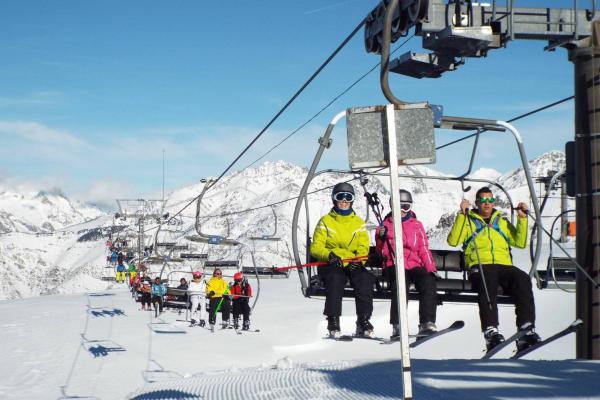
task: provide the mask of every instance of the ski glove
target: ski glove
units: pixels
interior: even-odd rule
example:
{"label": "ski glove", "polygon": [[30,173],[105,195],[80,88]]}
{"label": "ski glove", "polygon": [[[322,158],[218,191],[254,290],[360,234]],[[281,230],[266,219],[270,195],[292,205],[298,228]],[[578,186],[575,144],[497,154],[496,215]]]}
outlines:
{"label": "ski glove", "polygon": [[378,230],[378,235],[380,239],[385,240],[387,236],[388,230],[386,226],[380,226]]}
{"label": "ski glove", "polygon": [[362,264],[358,262],[352,262],[348,264],[347,267],[348,268],[352,271],[356,271],[362,268]]}
{"label": "ski glove", "polygon": [[208,294],[208,297],[212,297],[216,294],[215,293],[214,291],[210,291]]}
{"label": "ski glove", "polygon": [[343,263],[341,258],[334,253],[332,252],[330,252],[328,258],[328,263],[333,267],[343,268]]}

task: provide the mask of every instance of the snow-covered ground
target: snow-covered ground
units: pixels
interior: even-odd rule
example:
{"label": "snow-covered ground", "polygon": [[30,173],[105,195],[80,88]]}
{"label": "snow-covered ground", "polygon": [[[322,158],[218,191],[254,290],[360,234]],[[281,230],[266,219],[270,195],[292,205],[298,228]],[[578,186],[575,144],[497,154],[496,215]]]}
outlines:
{"label": "snow-covered ground", "polygon": [[[125,287],[116,285],[113,290],[82,294],[46,296],[0,302],[3,335],[0,348],[5,360],[0,366],[0,399],[102,398],[175,399],[251,399],[359,399],[402,398],[398,345],[382,345],[372,340],[356,340],[349,343],[324,340],[326,324],[322,314],[323,301],[301,297],[297,276],[294,272],[289,279],[261,280],[260,298],[252,318],[252,328],[259,328],[261,332],[237,334],[232,330],[217,330],[214,334],[203,328],[189,328],[184,315],[168,310],[156,320],[151,312],[140,311]],[[600,362],[574,361],[574,335],[564,338],[517,361],[507,360],[515,346],[504,350],[494,360],[480,361],[484,347],[475,305],[445,304],[438,308],[438,325],[442,327],[459,318],[467,324],[462,330],[448,334],[412,350],[415,399],[531,399],[546,398],[579,399],[600,398]],[[538,315],[538,332],[545,338],[574,320],[574,295],[559,291],[535,292]],[[377,335],[387,336],[392,332],[388,322],[389,302],[376,302],[373,320]],[[500,309],[501,331],[510,335],[514,329],[514,308],[505,306]],[[354,303],[346,300],[341,330],[350,333],[354,327]],[[156,333],[150,328],[157,323],[179,328],[184,333]],[[410,331],[416,331],[417,302],[409,302]]]}

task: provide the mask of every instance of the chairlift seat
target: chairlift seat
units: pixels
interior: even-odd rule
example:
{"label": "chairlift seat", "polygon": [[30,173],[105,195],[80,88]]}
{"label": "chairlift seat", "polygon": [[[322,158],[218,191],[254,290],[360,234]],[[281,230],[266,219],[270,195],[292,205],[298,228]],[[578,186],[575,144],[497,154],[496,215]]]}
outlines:
{"label": "chairlift seat", "polygon": [[211,261],[206,261],[204,265],[205,268],[238,268],[239,266],[239,261],[237,260],[215,260]]}
{"label": "chairlift seat", "polygon": [[168,287],[167,292],[164,299],[163,306],[167,308],[175,308],[179,309],[183,308],[184,309],[188,307],[187,291],[183,289],[179,289]]}
{"label": "chairlift seat", "polygon": [[289,270],[285,271],[278,271],[274,268],[266,267],[259,267],[255,269],[253,266],[242,266],[242,272],[248,276],[252,276],[258,274],[262,278],[289,278]]}
{"label": "chairlift seat", "polygon": [[189,235],[185,237],[188,240],[195,242],[211,244],[216,245],[221,245],[236,246],[242,244],[238,241],[233,239],[228,239],[221,236],[215,235],[208,236],[200,235]]}
{"label": "chairlift seat", "polygon": [[[542,281],[542,288],[558,288],[573,289],[576,280],[577,270],[576,264],[567,257],[548,257],[547,270],[538,270],[538,273]],[[559,282],[557,286],[554,281]]]}
{"label": "chairlift seat", "polygon": [[181,253],[179,257],[182,259],[199,260],[205,260],[208,258],[208,254],[206,253]]}

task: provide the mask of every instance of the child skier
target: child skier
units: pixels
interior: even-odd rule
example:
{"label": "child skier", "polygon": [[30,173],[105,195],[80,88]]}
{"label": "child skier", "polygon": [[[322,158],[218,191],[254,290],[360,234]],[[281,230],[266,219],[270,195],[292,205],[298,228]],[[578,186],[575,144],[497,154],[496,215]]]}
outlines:
{"label": "child skier", "polygon": [[191,324],[192,326],[198,323],[201,327],[205,326],[205,321],[203,318],[203,311],[206,293],[205,288],[206,283],[202,278],[202,273],[198,271],[192,273],[193,278],[188,287],[188,291],[189,301],[191,305]]}
{"label": "child skier", "polygon": [[251,287],[247,280],[243,275],[241,271],[234,274],[234,282],[229,289],[232,296],[233,308],[233,322],[235,330],[239,328],[239,319],[240,313],[243,317],[243,325],[242,330],[249,330],[250,324],[249,315],[250,317],[250,312],[249,299],[252,295]]}

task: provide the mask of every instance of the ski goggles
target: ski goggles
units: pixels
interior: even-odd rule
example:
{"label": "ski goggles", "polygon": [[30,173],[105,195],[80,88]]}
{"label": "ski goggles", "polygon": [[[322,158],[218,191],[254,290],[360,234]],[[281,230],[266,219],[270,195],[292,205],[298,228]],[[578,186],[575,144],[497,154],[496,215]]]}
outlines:
{"label": "ski goggles", "polygon": [[493,197],[481,197],[477,200],[481,203],[493,203],[495,202],[495,198]]}
{"label": "ski goggles", "polygon": [[401,203],[400,206],[401,210],[405,212],[407,212],[411,211],[412,207],[412,204],[410,203]]}
{"label": "ski goggles", "polygon": [[338,202],[342,201],[353,202],[355,197],[353,193],[349,192],[337,192],[332,196],[334,200]]}

